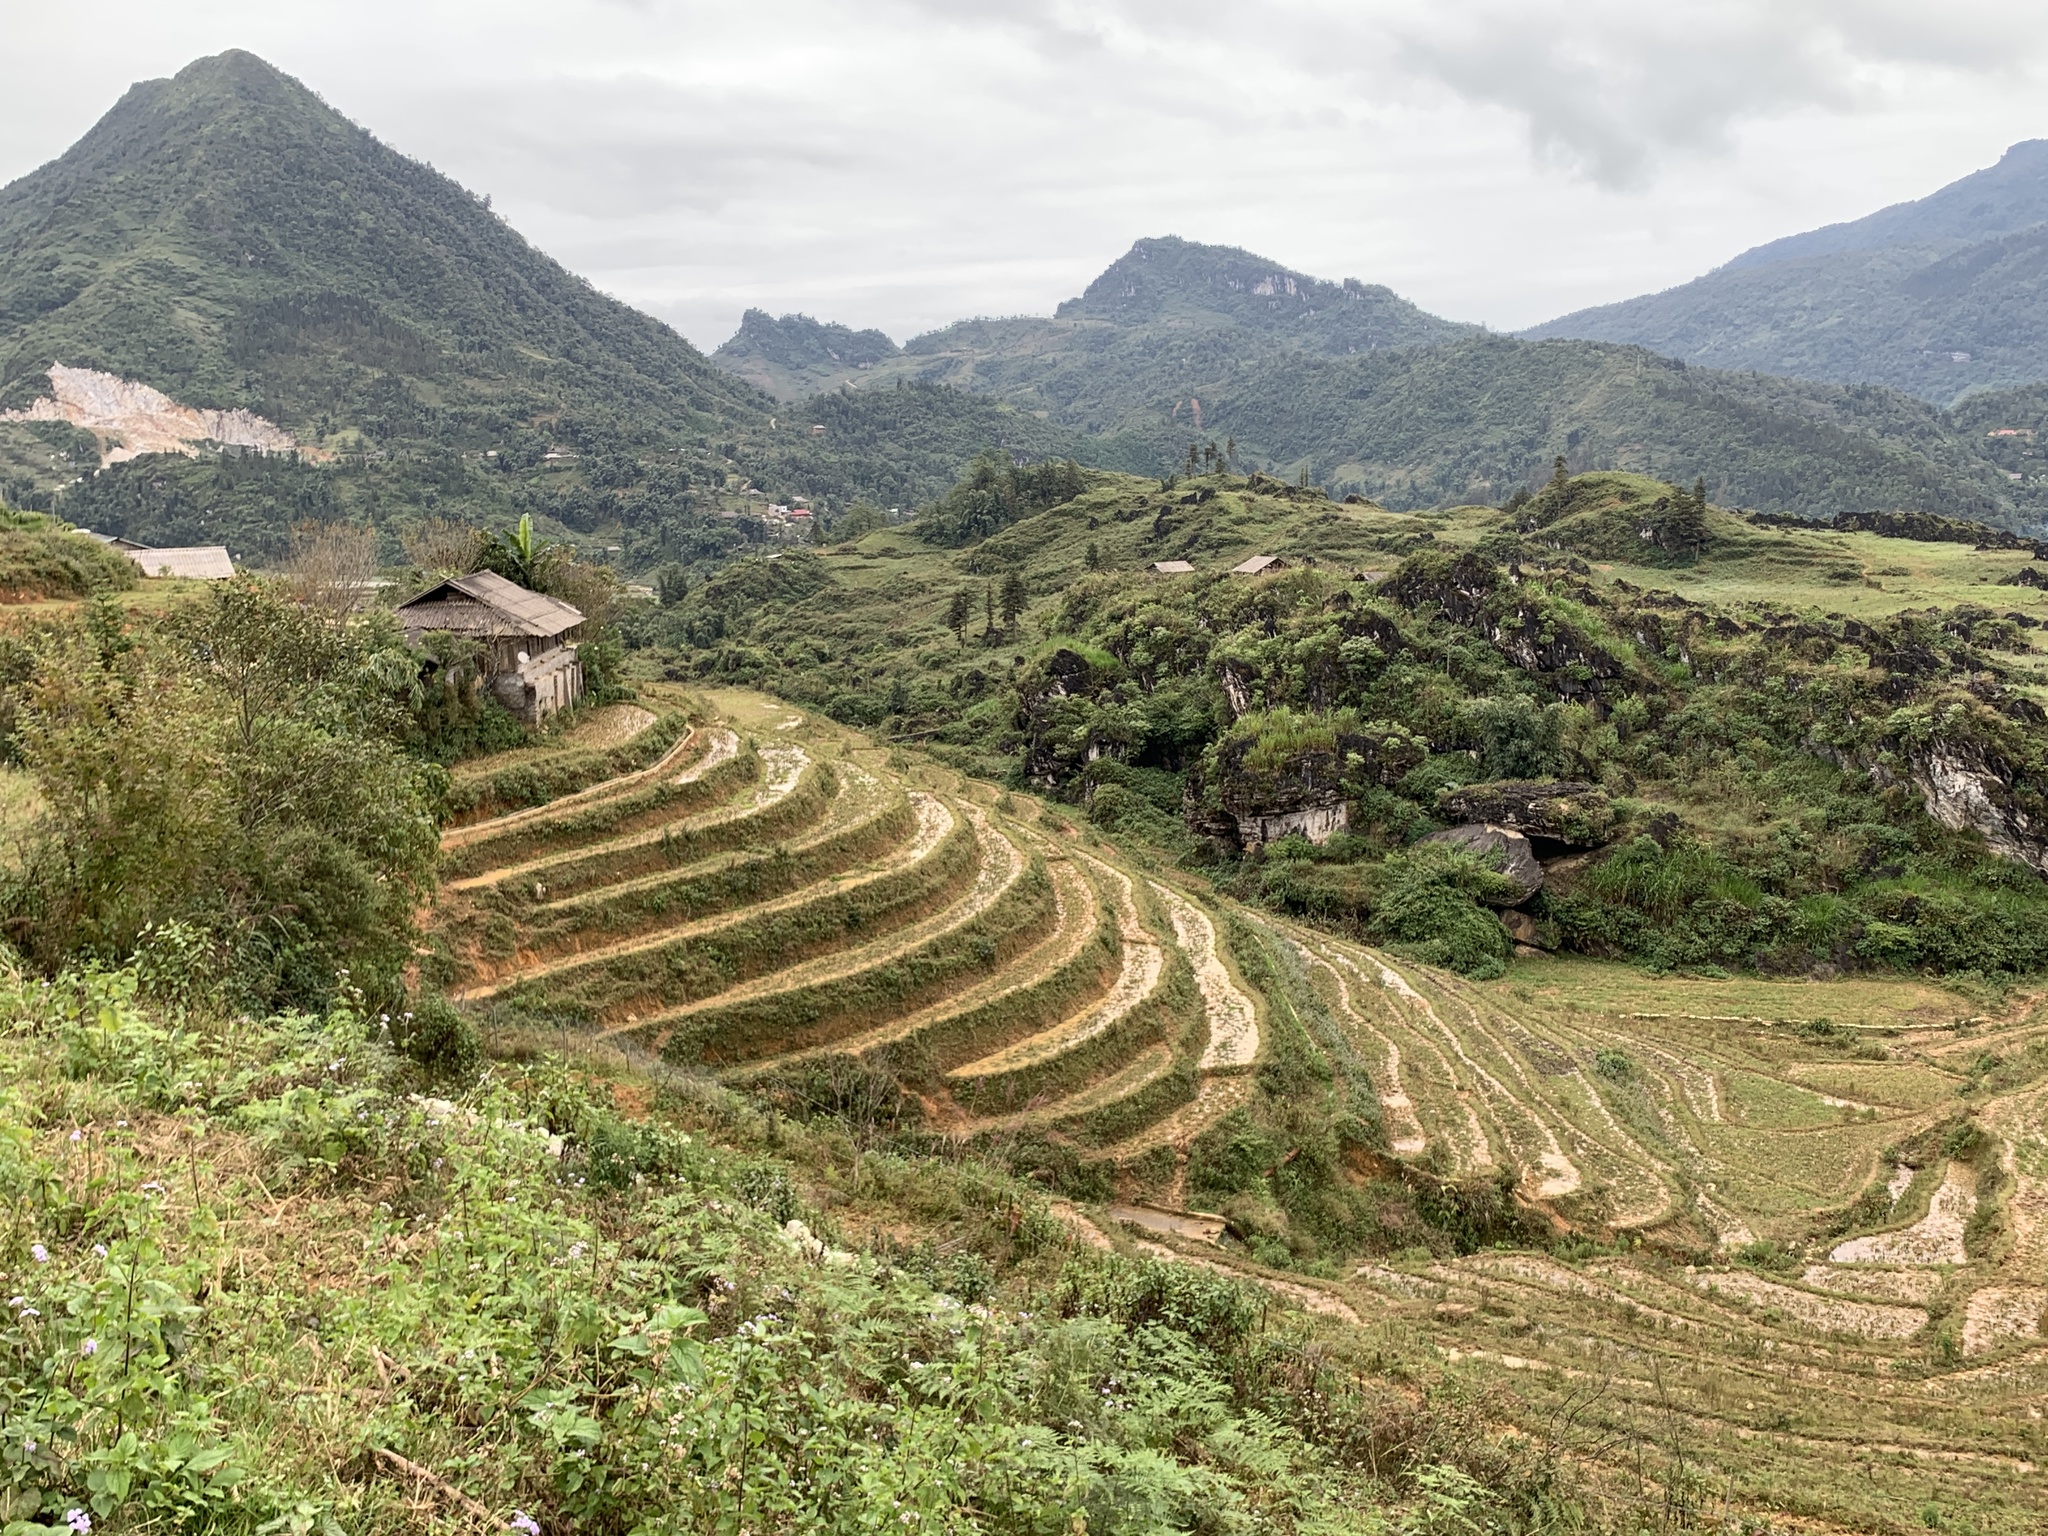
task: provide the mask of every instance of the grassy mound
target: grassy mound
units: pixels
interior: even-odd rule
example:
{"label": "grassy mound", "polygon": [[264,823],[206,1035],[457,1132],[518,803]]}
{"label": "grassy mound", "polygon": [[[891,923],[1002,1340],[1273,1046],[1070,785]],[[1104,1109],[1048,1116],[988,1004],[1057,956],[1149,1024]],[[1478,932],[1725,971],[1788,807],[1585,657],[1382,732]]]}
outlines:
{"label": "grassy mound", "polygon": [[36,513],[8,511],[0,506],[0,602],[86,598],[133,588],[141,576],[136,566],[122,554],[56,520]]}

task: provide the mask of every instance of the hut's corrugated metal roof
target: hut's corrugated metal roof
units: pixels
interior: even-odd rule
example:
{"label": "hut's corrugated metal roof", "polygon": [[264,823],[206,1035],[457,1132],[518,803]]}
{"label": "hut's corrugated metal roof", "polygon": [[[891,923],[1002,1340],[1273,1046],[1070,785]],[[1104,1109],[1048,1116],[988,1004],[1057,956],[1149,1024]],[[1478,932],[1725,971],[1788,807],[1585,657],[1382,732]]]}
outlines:
{"label": "hut's corrugated metal roof", "polygon": [[584,622],[584,614],[572,605],[529,590],[493,572],[481,571],[445,580],[401,604],[397,611],[404,627],[411,633],[446,630],[454,633],[553,638]]}
{"label": "hut's corrugated metal roof", "polygon": [[114,540],[111,545],[126,555],[148,576],[164,576],[210,580],[227,580],[234,578],[235,570],[227,549],[222,546],[200,546],[165,548],[126,547],[126,541]]}
{"label": "hut's corrugated metal roof", "polygon": [[1152,570],[1162,574],[1181,574],[1192,573],[1196,570],[1193,564],[1184,560],[1166,560],[1153,563]]}
{"label": "hut's corrugated metal roof", "polygon": [[1286,568],[1286,562],[1279,556],[1261,555],[1252,557],[1232,568],[1232,574],[1258,574],[1272,568]]}

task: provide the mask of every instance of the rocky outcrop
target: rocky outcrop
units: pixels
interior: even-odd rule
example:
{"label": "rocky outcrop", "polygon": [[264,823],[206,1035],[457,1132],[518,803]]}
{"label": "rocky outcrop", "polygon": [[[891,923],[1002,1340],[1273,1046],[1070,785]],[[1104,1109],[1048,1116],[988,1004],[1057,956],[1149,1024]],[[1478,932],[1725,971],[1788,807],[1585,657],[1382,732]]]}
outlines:
{"label": "rocky outcrop", "polygon": [[1234,818],[1240,845],[1248,847],[1298,835],[1319,846],[1350,824],[1346,802],[1337,800],[1328,804],[1271,814],[1238,815]]}
{"label": "rocky outcrop", "polygon": [[1064,646],[1033,662],[1017,679],[1018,711],[1013,724],[1023,737],[1024,767],[1031,782],[1048,788],[1057,785],[1102,756],[1119,756],[1127,744],[1104,732],[1115,719],[1109,708],[1117,702],[1120,670],[1113,662],[1106,665],[1075,649]]}
{"label": "rocky outcrop", "polygon": [[1271,730],[1246,720],[1244,733],[1226,737],[1188,780],[1187,821],[1195,831],[1249,848],[1298,834],[1320,845],[1349,824],[1349,798],[1361,785],[1394,783],[1427,757],[1427,744],[1402,727],[1376,721],[1361,726],[1354,720],[1348,725],[1333,722],[1299,737],[1287,734],[1296,721]]}
{"label": "rocky outcrop", "polygon": [[1504,569],[1482,556],[1470,553],[1452,559],[1410,560],[1380,589],[1410,611],[1439,613],[1448,621],[1481,633],[1517,668],[1543,679],[1568,701],[1599,697],[1602,687],[1627,679],[1630,670],[1621,658],[1570,623],[1540,591],[1530,588],[1520,568]]}
{"label": "rocky outcrop", "polygon": [[200,444],[210,442],[264,452],[292,453],[298,446],[289,432],[245,410],[202,410],[183,405],[149,386],[100,371],[53,364],[49,371],[53,396],[36,400],[28,408],[0,416],[5,420],[62,421],[93,433],[101,439],[103,466],[150,453],[196,454]]}
{"label": "rocky outcrop", "polygon": [[2048,822],[2023,805],[2002,765],[1974,746],[1938,740],[1912,755],[1912,779],[1921,792],[1929,816],[1952,831],[1977,831],[1994,853],[2025,864],[2048,877]]}
{"label": "rocky outcrop", "polygon": [[1515,890],[1489,903],[1496,906],[1515,907],[1530,899],[1544,886],[1544,871],[1528,838],[1518,831],[1506,827],[1481,823],[1470,823],[1434,833],[1423,840],[1425,844],[1445,846],[1474,855],[1512,882]]}
{"label": "rocky outcrop", "polygon": [[1461,824],[1480,823],[1514,831],[1528,838],[1538,838],[1575,847],[1592,847],[1603,843],[1614,828],[1615,816],[1608,794],[1596,785],[1566,781],[1501,780],[1465,786],[1439,795],[1438,816]]}

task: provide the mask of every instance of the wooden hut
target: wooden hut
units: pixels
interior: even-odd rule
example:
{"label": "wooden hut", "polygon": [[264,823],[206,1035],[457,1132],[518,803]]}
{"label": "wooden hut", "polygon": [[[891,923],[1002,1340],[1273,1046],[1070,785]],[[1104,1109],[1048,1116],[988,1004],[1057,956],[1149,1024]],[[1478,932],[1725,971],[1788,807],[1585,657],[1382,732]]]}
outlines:
{"label": "wooden hut", "polygon": [[444,632],[477,640],[483,648],[481,663],[487,684],[505,706],[531,726],[578,701],[583,694],[583,675],[575,641],[585,616],[574,606],[529,590],[493,572],[480,571],[441,581],[398,607],[397,613],[409,641],[417,641],[427,634]]}

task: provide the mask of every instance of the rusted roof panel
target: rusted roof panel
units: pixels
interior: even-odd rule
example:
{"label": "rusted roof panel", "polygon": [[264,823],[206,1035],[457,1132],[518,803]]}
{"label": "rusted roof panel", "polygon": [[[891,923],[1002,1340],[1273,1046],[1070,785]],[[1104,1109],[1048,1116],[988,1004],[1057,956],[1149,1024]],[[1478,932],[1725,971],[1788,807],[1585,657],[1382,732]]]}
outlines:
{"label": "rusted roof panel", "polygon": [[436,631],[498,637],[529,636],[551,639],[583,623],[585,615],[572,605],[530,590],[490,571],[480,571],[442,581],[399,606],[397,612],[408,634]]}

